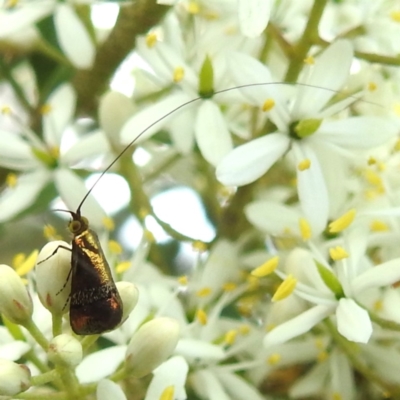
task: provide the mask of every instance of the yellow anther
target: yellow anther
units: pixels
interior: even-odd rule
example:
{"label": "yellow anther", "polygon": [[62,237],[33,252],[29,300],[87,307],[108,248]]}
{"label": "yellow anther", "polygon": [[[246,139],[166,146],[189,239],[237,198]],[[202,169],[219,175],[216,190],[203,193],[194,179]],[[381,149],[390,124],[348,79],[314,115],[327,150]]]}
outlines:
{"label": "yellow anther", "polygon": [[226,282],[228,283],[224,283],[222,287],[223,291],[228,292],[235,290],[237,288],[237,284],[232,282]]}
{"label": "yellow anther", "polygon": [[1,109],[1,113],[4,115],[11,115],[12,113],[12,109],[8,106],[2,106]]}
{"label": "yellow anther", "polygon": [[117,242],[113,240],[111,240],[108,242],[108,246],[111,253],[116,254],[121,254],[123,250],[122,251],[122,246]]}
{"label": "yellow anther", "polygon": [[303,60],[305,64],[312,65],[316,64],[315,63],[315,60],[313,56],[309,56],[307,57]]}
{"label": "yellow anther", "polygon": [[18,5],[19,1],[20,0],[7,0],[4,5],[5,8],[7,9],[11,9]]}
{"label": "yellow anther", "polygon": [[29,256],[24,259],[24,260],[16,269],[17,274],[21,276],[25,275],[33,269],[36,263],[37,258],[38,254],[38,250],[34,250]]}
{"label": "yellow anther", "polygon": [[178,279],[177,279],[180,285],[185,286],[189,285],[188,284],[188,277],[185,275],[181,275],[183,276],[178,277]]}
{"label": "yellow anther", "polygon": [[192,245],[193,250],[198,252],[201,253],[205,252],[207,250],[207,246],[203,241],[197,240],[193,242]]}
{"label": "yellow anther", "polygon": [[351,223],[352,223],[354,219],[356,214],[356,210],[355,209],[351,209],[343,215],[334,221],[329,224],[329,232],[332,233],[338,233],[349,227]]}
{"label": "yellow anther", "polygon": [[374,171],[370,169],[367,169],[364,175],[368,183],[369,183],[376,186],[382,186],[382,180],[380,176]]}
{"label": "yellow anther", "polygon": [[57,233],[56,229],[51,225],[45,225],[43,229],[43,233],[44,237],[48,240],[59,240],[60,238],[60,237]]}
{"label": "yellow anther", "polygon": [[124,261],[119,263],[118,263],[116,267],[115,266],[115,271],[119,274],[121,274],[128,270],[131,267],[132,263],[131,261]]}
{"label": "yellow anther", "polygon": [[267,112],[271,110],[275,105],[275,101],[274,100],[270,98],[270,99],[265,100],[261,108],[263,110],[261,111]]}
{"label": "yellow anther", "polygon": [[47,104],[44,104],[40,107],[39,112],[43,115],[48,115],[52,110],[52,106],[50,104],[46,103]]}
{"label": "yellow anther", "polygon": [[370,166],[376,164],[377,161],[374,157],[370,156],[367,162],[368,165]]}
{"label": "yellow anther", "polygon": [[396,115],[400,116],[400,103],[395,103],[393,106],[393,110]]}
{"label": "yellow anther", "polygon": [[199,4],[195,1],[190,1],[188,5],[187,6],[187,12],[190,14],[195,15],[199,13],[200,12],[200,8]]}
{"label": "yellow anther", "polygon": [[16,269],[20,267],[22,265],[26,258],[26,255],[23,253],[18,253],[13,256],[12,263],[13,268]]}
{"label": "yellow anther", "polygon": [[173,385],[166,387],[163,391],[159,399],[160,400],[174,400],[175,396],[174,398],[175,393],[175,389]]}
{"label": "yellow anther", "polygon": [[245,324],[238,326],[238,330],[241,335],[246,335],[250,333],[250,326],[246,324]]}
{"label": "yellow anther", "polygon": [[251,275],[259,278],[264,277],[274,272],[278,265],[279,261],[279,258],[280,257],[276,256],[270,259],[260,266],[254,269],[251,273]]}
{"label": "yellow anther", "polygon": [[370,223],[370,230],[374,232],[379,232],[388,231],[390,230],[388,225],[385,222],[377,220],[375,220]]}
{"label": "yellow anther", "polygon": [[400,22],[400,11],[398,10],[394,10],[390,12],[390,18],[395,22]]}
{"label": "yellow anther", "polygon": [[210,295],[212,291],[210,287],[205,287],[200,289],[196,292],[196,296],[201,297],[201,298],[206,297]]}
{"label": "yellow anther", "polygon": [[297,282],[297,280],[293,275],[289,274],[285,279],[279,286],[274,295],[272,298],[273,303],[274,302],[282,300],[286,298],[292,294],[296,286]]}
{"label": "yellow anther", "polygon": [[268,357],[267,362],[270,365],[276,365],[280,362],[282,357],[281,356],[279,353],[273,353]]}
{"label": "yellow anther", "polygon": [[377,89],[377,84],[374,82],[369,82],[367,87],[369,91],[373,92],[374,91]]}
{"label": "yellow anther", "polygon": [[336,246],[329,249],[329,253],[331,258],[336,261],[342,260],[343,259],[348,258],[349,255],[348,254],[344,248],[340,246]]}
{"label": "yellow anther", "polygon": [[104,227],[109,231],[110,231],[114,230],[115,226],[114,222],[112,218],[105,216],[107,217],[103,217],[102,222]]}
{"label": "yellow anther", "polygon": [[13,173],[8,173],[6,177],[6,185],[11,188],[13,188],[17,185],[18,179],[17,175]]}
{"label": "yellow anther", "polygon": [[265,331],[268,332],[269,332],[273,330],[276,326],[276,324],[271,323],[267,325],[266,324]]}
{"label": "yellow anther", "polygon": [[319,352],[317,356],[317,360],[318,362],[322,362],[326,360],[329,356],[328,352],[324,350],[324,351]]}
{"label": "yellow anther", "polygon": [[180,67],[176,67],[173,72],[173,81],[176,83],[180,82],[184,78],[184,74],[185,74],[184,68],[179,66]]}
{"label": "yellow anther", "polygon": [[259,288],[260,284],[259,279],[257,276],[249,275],[246,279],[246,281],[248,285],[248,290],[256,290]]}
{"label": "yellow anther", "polygon": [[312,232],[311,227],[307,220],[305,218],[301,218],[300,217],[299,222],[300,233],[303,240],[306,241],[310,239],[312,235]]}
{"label": "yellow anther", "polygon": [[196,312],[196,316],[195,314],[196,319],[200,324],[205,325],[207,324],[207,320],[208,318],[206,312],[202,309],[198,309]]}
{"label": "yellow anther", "polygon": [[299,171],[303,171],[309,169],[311,165],[311,160],[307,159],[305,159],[299,162],[297,167]]}
{"label": "yellow anther", "polygon": [[233,345],[235,342],[237,337],[237,333],[239,333],[235,330],[228,330],[230,331],[226,332],[224,339],[224,342],[229,345]]}
{"label": "yellow anther", "polygon": [[146,36],[146,43],[147,47],[151,48],[154,47],[158,40],[157,34],[154,32],[149,32]]}

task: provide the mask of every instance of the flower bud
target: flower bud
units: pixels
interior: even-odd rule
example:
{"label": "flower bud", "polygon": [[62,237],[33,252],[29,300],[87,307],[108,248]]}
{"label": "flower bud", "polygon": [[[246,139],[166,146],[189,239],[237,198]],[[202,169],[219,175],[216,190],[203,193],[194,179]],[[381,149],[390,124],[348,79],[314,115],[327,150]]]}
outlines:
{"label": "flower bud", "polygon": [[68,310],[66,306],[70,294],[71,280],[69,276],[71,269],[71,252],[64,249],[72,247],[64,241],[53,241],[46,244],[39,253],[38,260],[36,266],[36,273],[37,289],[40,300],[44,306],[53,314],[65,314]]}
{"label": "flower bud", "polygon": [[126,357],[126,367],[132,375],[138,378],[145,376],[151,372],[172,354],[177,344],[179,336],[179,325],[177,321],[171,318],[162,317],[154,319],[144,324],[139,329],[133,336],[128,346]]}
{"label": "flower bud", "polygon": [[4,314],[5,317],[15,324],[23,324],[27,322],[31,319],[33,308],[32,300],[27,290],[21,279],[15,271],[15,270],[8,266],[1,263],[0,268],[0,313]]}
{"label": "flower bud", "polygon": [[30,386],[30,381],[31,375],[30,371],[28,367],[24,365],[15,363],[11,361],[3,359],[0,359],[0,395],[5,396],[13,396],[28,389]]}
{"label": "flower bud", "polygon": [[52,339],[49,345],[48,354],[48,359],[55,364],[57,364],[69,367],[74,368],[82,361],[82,345],[78,340],[71,336],[67,334],[62,334]]}
{"label": "flower bud", "polygon": [[122,301],[123,305],[123,310],[122,323],[127,319],[132,311],[135,307],[138,301],[139,293],[137,287],[133,283],[124,281],[115,282]]}

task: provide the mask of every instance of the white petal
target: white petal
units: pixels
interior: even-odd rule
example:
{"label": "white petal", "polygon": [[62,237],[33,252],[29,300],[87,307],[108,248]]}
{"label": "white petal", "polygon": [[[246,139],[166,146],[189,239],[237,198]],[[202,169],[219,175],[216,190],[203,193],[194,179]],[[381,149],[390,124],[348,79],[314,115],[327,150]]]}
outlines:
{"label": "white petal", "polygon": [[20,358],[27,352],[29,351],[31,347],[28,343],[21,341],[14,341],[12,342],[0,345],[0,358],[2,359],[6,359],[12,361],[16,361]]}
{"label": "white petal", "polygon": [[192,150],[194,145],[194,129],[193,122],[196,118],[196,109],[190,108],[181,113],[177,113],[177,115],[167,124],[169,128],[171,137],[174,144],[178,151],[185,155],[189,155]]}
{"label": "white petal", "polygon": [[272,6],[272,0],[239,0],[238,8],[239,24],[242,33],[246,36],[252,38],[259,36],[267,26],[269,19]]}
{"label": "white petal", "polygon": [[14,217],[23,211],[28,207],[33,204],[39,194],[50,178],[50,172],[44,169],[40,169],[31,173],[24,174],[18,177],[17,184],[14,188],[7,189],[0,197],[0,222],[6,221]]}
{"label": "white petal", "polygon": [[200,150],[204,158],[210,163],[215,166],[219,163],[224,156],[232,149],[232,140],[225,121],[218,106],[213,101],[207,100],[200,105],[195,123],[195,136]]}
{"label": "white petal", "polygon": [[276,327],[265,336],[263,343],[265,347],[267,347],[283,343],[291,339],[309,331],[313,327],[333,312],[334,308],[333,306],[318,305],[304,312],[290,320]]}
{"label": "white petal", "polygon": [[18,134],[1,130],[0,133],[1,140],[0,153],[0,164],[1,166],[15,170],[22,170],[33,169],[40,166],[40,162],[35,158],[32,152],[31,147],[28,143],[21,138]]}
{"label": "white petal", "polygon": [[194,389],[201,399],[202,398],[209,400],[231,400],[231,398],[226,392],[223,387],[221,383],[216,377],[212,371],[203,369],[195,372],[191,375],[191,380]]}
{"label": "white petal", "polygon": [[87,356],[76,369],[76,374],[80,383],[87,383],[96,381],[102,379],[116,371],[117,368],[124,359],[127,347],[126,344],[122,346],[115,346],[100,350]]}
{"label": "white petal", "polygon": [[394,283],[400,280],[400,257],[371,268],[355,278],[352,282],[352,288],[355,294],[363,291],[369,288],[376,287],[383,287]]}
{"label": "white petal", "polygon": [[97,387],[96,394],[96,399],[99,400],[126,400],[126,397],[120,386],[116,384],[116,383],[109,380],[104,379],[99,382],[99,383]]}
{"label": "white petal", "polygon": [[126,145],[137,138],[137,143],[143,142],[162,128],[171,116],[172,118],[176,112],[178,112],[186,107],[185,102],[191,101],[185,93],[179,93],[170,95],[164,99],[148,107],[137,113],[126,122],[121,131],[121,142]]}
{"label": "white petal", "polygon": [[338,394],[343,399],[354,399],[356,391],[355,386],[353,370],[348,358],[345,353],[341,351],[337,348],[334,348],[332,352],[329,360],[331,375],[331,391]]}
{"label": "white petal", "polygon": [[329,203],[328,192],[319,162],[313,150],[303,142],[293,142],[293,151],[296,165],[307,158],[311,163],[308,169],[301,171],[297,170],[297,184],[300,203],[307,220],[310,224],[314,234],[318,234],[324,230],[328,221]]}
{"label": "white petal", "polygon": [[320,362],[302,377],[296,380],[296,382],[291,387],[289,392],[291,397],[295,399],[300,398],[316,397],[317,398],[325,391],[326,387],[326,383],[330,377],[329,364],[325,362]]}
{"label": "white petal", "polygon": [[225,356],[225,352],[220,346],[207,342],[196,339],[183,338],[179,340],[179,341],[175,350],[175,353],[183,356],[187,359],[191,359],[194,360],[198,359],[207,361],[216,360],[222,360]]}
{"label": "white petal", "polygon": [[372,324],[367,311],[359,306],[357,304],[353,299],[343,298],[339,300],[339,304],[336,311],[338,331],[343,336],[351,341],[363,343],[367,343],[372,334]]}
{"label": "white petal", "polygon": [[66,4],[59,4],[54,14],[54,21],[59,44],[64,53],[75,67],[82,69],[88,69],[92,66],[95,56],[95,47],[90,36],[85,27],[72,8],[72,7]]}
{"label": "white petal", "polygon": [[233,400],[244,400],[242,399],[251,400],[264,400],[265,398],[258,391],[255,386],[251,385],[251,384],[241,377],[235,374],[228,372],[217,372],[216,374],[218,378],[224,387],[227,392]]}
{"label": "white petal", "polygon": [[111,153],[110,145],[104,133],[100,131],[98,131],[89,135],[85,136],[81,139],[74,145],[69,148],[61,157],[62,162],[67,165],[73,166],[83,160],[96,156],[104,154]]}
{"label": "white petal", "polygon": [[366,116],[364,117],[354,117],[341,120],[323,122],[318,131],[318,136],[325,141],[349,149],[368,149],[385,143],[397,134],[397,127],[395,123],[389,119],[375,116]]}
{"label": "white petal", "polygon": [[[78,206],[81,202],[88,191],[83,181],[72,171],[66,168],[60,168],[55,171],[54,177],[56,186],[61,198],[65,203],[68,209],[75,212]],[[89,221],[91,227],[98,229],[103,227],[103,220],[106,215],[104,211],[92,195],[90,195],[85,201],[81,210],[81,215],[85,216]]]}
{"label": "white petal", "polygon": [[228,186],[241,186],[253,182],[267,172],[270,167],[281,157],[288,148],[290,140],[287,136],[279,133],[275,133],[261,137],[236,148],[225,157],[217,167],[216,174],[219,181]]}
{"label": "white petal", "polygon": [[301,81],[306,84],[316,86],[315,88],[298,85],[299,90],[293,110],[292,116],[294,120],[302,119],[314,115],[318,111],[322,109],[329,100],[345,83],[350,71],[350,67],[353,59],[353,51],[350,42],[346,40],[338,40],[328,47],[316,60],[314,65],[310,67],[311,73],[308,79]]}
{"label": "white petal", "polygon": [[74,114],[76,102],[76,93],[70,84],[64,84],[56,89],[49,98],[46,103],[50,106],[50,111],[43,116],[43,121],[44,137],[47,144],[53,147],[59,148],[61,143],[61,138],[64,131],[67,126],[72,120]]}
{"label": "white petal", "polygon": [[176,356],[171,358],[159,366],[157,369],[153,371],[153,378],[147,390],[145,400],[149,400],[160,399],[163,392],[167,387],[172,386],[174,387],[174,400],[186,400],[187,396],[186,397],[185,384],[189,368],[185,358],[178,356]]}

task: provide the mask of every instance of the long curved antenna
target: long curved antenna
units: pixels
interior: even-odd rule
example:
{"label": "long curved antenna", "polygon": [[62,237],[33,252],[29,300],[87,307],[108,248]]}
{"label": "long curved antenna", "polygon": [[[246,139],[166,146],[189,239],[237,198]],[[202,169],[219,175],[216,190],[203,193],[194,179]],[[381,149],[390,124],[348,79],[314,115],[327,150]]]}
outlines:
{"label": "long curved antenna", "polygon": [[[85,195],[79,205],[76,212],[77,215],[80,215],[80,210],[85,201],[92,191],[97,184],[102,178],[123,155],[142,135],[155,125],[163,120],[180,109],[188,105],[206,98],[203,96],[199,96],[180,105],[168,112],[164,115],[153,122],[149,125],[136,136],[120,153],[108,166],[100,175],[96,180],[92,186]],[[243,88],[262,86],[277,85],[288,85],[293,86],[295,85],[312,88],[323,90],[331,92],[338,94],[343,93],[333,89],[321,87],[314,85],[302,83],[294,82],[296,83],[282,82],[263,82],[261,83],[256,83],[241,85],[220,90],[213,93],[213,95],[227,92]],[[376,105],[378,104],[365,100],[361,100],[364,102]],[[355,99],[356,100],[360,100],[355,96],[347,96]]]}

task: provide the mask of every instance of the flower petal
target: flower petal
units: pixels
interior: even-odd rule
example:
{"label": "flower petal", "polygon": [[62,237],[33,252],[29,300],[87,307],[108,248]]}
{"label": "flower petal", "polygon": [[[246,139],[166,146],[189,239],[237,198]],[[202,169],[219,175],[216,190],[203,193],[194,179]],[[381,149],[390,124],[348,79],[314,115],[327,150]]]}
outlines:
{"label": "flower petal", "polygon": [[200,151],[205,159],[214,166],[218,164],[221,160],[233,147],[231,137],[227,127],[227,125],[218,106],[214,102],[207,100],[200,105],[195,123],[195,135]]}
{"label": "flower petal", "polygon": [[361,307],[352,299],[346,298],[339,299],[339,304],[336,311],[338,331],[343,336],[351,341],[363,343],[367,343],[372,334],[373,329],[372,324],[367,311]]}
{"label": "flower petal", "polygon": [[218,378],[224,387],[227,393],[230,394],[232,400],[244,400],[242,399],[251,400],[262,400],[266,399],[257,391],[257,389],[243,378],[233,373],[229,372],[223,372],[218,371],[216,374]]}
{"label": "flower petal", "polygon": [[266,27],[268,23],[273,2],[269,0],[239,0],[238,8],[239,24],[242,34],[247,37],[254,38],[260,35]]}
{"label": "flower petal", "polygon": [[126,397],[122,390],[120,386],[116,384],[116,383],[106,379],[102,379],[98,384],[96,392],[96,399],[99,400],[126,400]]}
{"label": "flower petal", "polygon": [[95,47],[89,34],[82,22],[78,17],[71,6],[66,4],[59,4],[56,9],[54,15],[54,22],[59,44],[64,53],[75,67],[82,69],[88,69],[92,66],[95,56]]}
{"label": "flower petal", "polygon": [[290,320],[276,327],[265,336],[263,343],[265,347],[272,346],[283,343],[293,338],[301,335],[307,332],[318,323],[324,319],[333,312],[335,306],[329,306],[319,305],[302,313]]}
{"label": "flower petal", "polygon": [[281,157],[288,148],[289,144],[289,139],[285,134],[275,133],[254,140],[236,148],[225,157],[217,167],[216,174],[219,181],[228,186],[241,186],[253,182],[267,172],[270,167]]}

